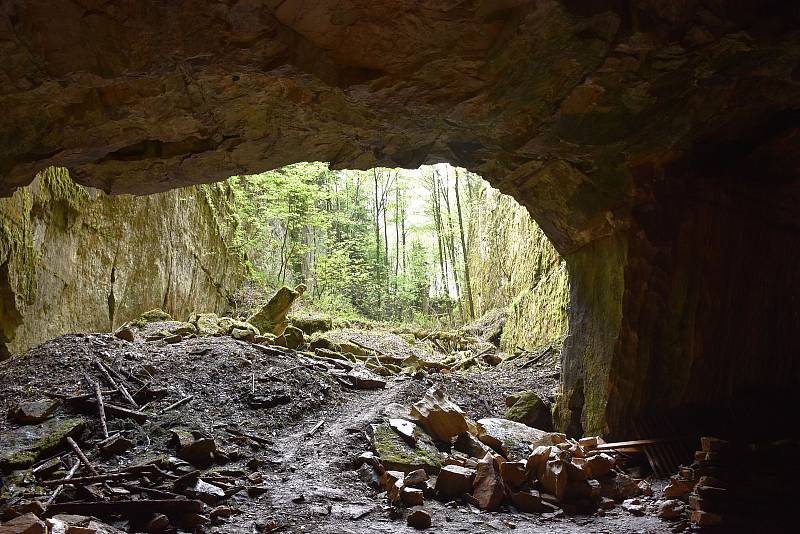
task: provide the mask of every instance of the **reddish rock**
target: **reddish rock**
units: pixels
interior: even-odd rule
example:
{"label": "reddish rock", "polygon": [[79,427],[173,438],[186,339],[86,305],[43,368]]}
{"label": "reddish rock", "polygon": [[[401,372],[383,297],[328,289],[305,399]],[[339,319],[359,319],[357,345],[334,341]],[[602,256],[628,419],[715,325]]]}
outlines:
{"label": "reddish rock", "polygon": [[540,482],[547,492],[553,494],[559,502],[563,501],[566,492],[568,480],[568,473],[565,463],[561,460],[551,460],[546,463],[543,473],[540,478]]}
{"label": "reddish rock", "polygon": [[408,516],[407,521],[408,526],[418,529],[426,529],[431,527],[432,521],[430,514],[426,510],[422,509],[416,509]]}
{"label": "reddish rock", "polygon": [[441,386],[434,386],[428,390],[423,398],[412,406],[411,415],[433,438],[441,441],[448,442],[453,438],[467,431],[467,423],[463,411],[447,397]]}
{"label": "reddish rock", "polygon": [[422,490],[415,488],[406,487],[404,486],[400,492],[400,497],[403,503],[408,506],[413,506],[422,505],[424,501],[424,494]]}
{"label": "reddish rock", "polygon": [[46,534],[47,530],[45,523],[32,513],[27,513],[0,525],[0,534]]}
{"label": "reddish rock", "polygon": [[548,510],[543,505],[540,493],[534,490],[527,491],[511,492],[511,500],[514,507],[523,512],[530,513],[540,513]]}
{"label": "reddish rock", "polygon": [[505,496],[505,490],[499,472],[499,458],[490,453],[487,454],[478,464],[474,483],[474,487],[472,495],[477,506],[482,509],[492,511],[497,510],[502,503]]}
{"label": "reddish rock", "polygon": [[508,487],[516,489],[521,486],[527,481],[526,470],[526,461],[509,461],[500,463],[499,468],[501,478]]}
{"label": "reddish rock", "polygon": [[473,491],[473,481],[476,475],[476,471],[471,469],[453,465],[447,465],[441,469],[436,480],[435,488],[442,496],[450,498],[456,498]]}

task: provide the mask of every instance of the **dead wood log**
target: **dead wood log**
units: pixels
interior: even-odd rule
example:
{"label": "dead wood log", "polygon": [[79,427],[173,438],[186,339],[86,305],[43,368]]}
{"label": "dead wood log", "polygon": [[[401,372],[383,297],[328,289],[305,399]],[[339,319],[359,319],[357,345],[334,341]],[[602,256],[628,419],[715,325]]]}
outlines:
{"label": "dead wood log", "polygon": [[80,461],[93,475],[98,476],[99,472],[95,468],[88,459],[75,441],[71,437],[67,437],[66,440],[77,456]]}
{"label": "dead wood log", "polygon": [[108,429],[106,419],[104,403],[101,390],[99,383],[92,380],[87,375],[87,379],[92,387],[93,387],[98,410],[98,414],[104,439],[108,439],[109,437]]}
{"label": "dead wood log", "polygon": [[131,500],[108,502],[73,502],[54,504],[48,506],[46,514],[50,516],[61,514],[72,514],[103,517],[115,514],[122,514],[128,516],[147,513],[161,513],[168,516],[176,516],[186,514],[200,514],[203,509],[203,503],[197,500],[175,499],[164,499],[154,500],[145,499],[141,500]]}
{"label": "dead wood log", "polygon": [[138,485],[126,483],[121,484],[122,487],[131,491],[149,494],[160,499],[175,499],[180,497],[180,495],[175,493],[160,489],[154,488],[150,488]]}
{"label": "dead wood log", "polygon": [[[144,424],[147,420],[149,416],[145,413],[137,410],[133,410],[105,402],[104,405],[104,410],[106,415],[118,418],[128,418],[133,420],[140,424]],[[95,400],[87,400],[76,404],[86,410],[95,410],[97,405]]]}
{"label": "dead wood log", "polygon": [[60,480],[47,480],[38,482],[43,486],[50,486],[68,483],[81,484],[88,484],[100,482],[113,481],[138,478],[143,477],[145,473],[125,471],[116,473],[100,474],[90,476],[59,479]]}

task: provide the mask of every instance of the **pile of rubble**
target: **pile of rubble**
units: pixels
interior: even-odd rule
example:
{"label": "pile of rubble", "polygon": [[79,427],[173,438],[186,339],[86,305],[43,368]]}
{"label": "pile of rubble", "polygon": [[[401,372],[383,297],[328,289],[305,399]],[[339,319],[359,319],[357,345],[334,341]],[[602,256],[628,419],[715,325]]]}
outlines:
{"label": "pile of rubble", "polygon": [[374,452],[366,452],[359,458],[358,467],[362,479],[383,489],[390,503],[409,507],[408,524],[420,528],[430,527],[431,517],[423,506],[426,499],[466,502],[482,510],[495,511],[510,505],[522,512],[558,515],[565,513],[588,513],[611,508],[625,499],[652,492],[647,482],[631,478],[617,467],[615,457],[600,450],[604,441],[597,436],[574,440],[560,433],[546,432],[508,419],[488,418],[472,422],[458,406],[451,401],[438,386],[433,386],[411,409],[395,404],[385,409],[386,422],[371,425],[371,440]]}
{"label": "pile of rubble", "polygon": [[[216,383],[213,399],[199,393],[206,385],[184,392],[171,386],[172,377],[164,375],[148,361],[139,361],[134,346],[109,335],[77,335],[54,341],[53,347],[64,347],[72,353],[66,356],[47,346],[19,366],[25,370],[53,364],[63,369],[65,377],[49,390],[29,383],[26,388],[7,388],[8,418],[0,427],[0,534],[54,533],[93,534],[128,532],[169,533],[178,530],[201,532],[240,513],[240,505],[268,493],[268,481],[264,471],[273,440],[243,426],[240,416],[208,427],[193,414],[223,399],[238,403],[230,412],[271,405],[268,413],[258,412],[262,421],[282,410],[290,414],[302,409],[300,394],[324,397],[334,383],[319,363],[286,351],[269,357],[264,353],[259,365],[271,364],[265,372],[253,372],[258,346],[222,338],[212,345],[189,342],[183,349],[200,360],[186,362],[207,368],[218,346],[231,360],[218,362],[229,369],[238,361],[237,373],[229,372],[235,389],[228,391],[227,383]],[[252,361],[237,356],[231,347],[247,347]],[[280,525],[266,521],[261,525],[263,533],[278,529]],[[83,355],[71,352],[78,347],[86,348]],[[246,373],[244,383],[233,376]]]}

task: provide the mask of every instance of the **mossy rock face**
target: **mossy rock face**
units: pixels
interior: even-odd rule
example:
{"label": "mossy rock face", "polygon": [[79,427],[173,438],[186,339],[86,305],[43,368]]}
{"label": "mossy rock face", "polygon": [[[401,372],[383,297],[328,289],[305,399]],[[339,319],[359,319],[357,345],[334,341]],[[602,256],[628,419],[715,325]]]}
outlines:
{"label": "mossy rock face", "polygon": [[534,391],[528,390],[518,394],[516,402],[509,408],[505,414],[505,418],[514,421],[525,424],[525,425],[547,431],[552,430],[551,408]]}
{"label": "mossy rock face", "polygon": [[327,332],[333,328],[333,320],[328,316],[319,314],[299,313],[294,313],[289,316],[289,320],[291,325],[302,330],[305,335],[309,336],[318,332]]}
{"label": "mossy rock face", "polygon": [[371,440],[374,449],[385,469],[399,471],[406,473],[419,469],[423,469],[429,474],[435,474],[439,472],[442,466],[442,456],[435,446],[430,436],[415,425],[413,435],[416,440],[416,445],[412,446],[402,438],[387,424],[372,424],[371,429]]}
{"label": "mossy rock face", "polygon": [[86,425],[84,418],[69,418],[71,419],[51,420],[37,426],[28,426],[5,432],[0,438],[0,472],[7,472],[27,468],[39,459],[55,451],[64,444],[64,440],[68,437],[75,438],[82,432]]}

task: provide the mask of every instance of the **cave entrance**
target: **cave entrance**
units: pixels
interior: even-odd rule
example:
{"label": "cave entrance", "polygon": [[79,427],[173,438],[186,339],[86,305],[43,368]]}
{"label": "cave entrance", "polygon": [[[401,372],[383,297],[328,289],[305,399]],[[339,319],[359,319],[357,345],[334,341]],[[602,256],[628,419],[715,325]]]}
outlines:
{"label": "cave entrance", "polygon": [[472,172],[445,164],[409,169],[332,170],[324,163],[300,163],[256,175],[236,176],[228,180],[239,225],[235,235],[253,275],[234,299],[237,306],[251,307],[266,296],[263,288],[304,285],[303,303],[309,308],[336,316],[392,323],[408,323],[440,330],[466,328],[492,342],[506,355],[537,354],[545,350],[554,353],[546,361],[557,362],[567,327],[568,282],[565,263],[526,209]]}

